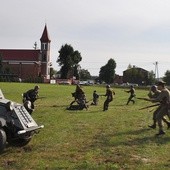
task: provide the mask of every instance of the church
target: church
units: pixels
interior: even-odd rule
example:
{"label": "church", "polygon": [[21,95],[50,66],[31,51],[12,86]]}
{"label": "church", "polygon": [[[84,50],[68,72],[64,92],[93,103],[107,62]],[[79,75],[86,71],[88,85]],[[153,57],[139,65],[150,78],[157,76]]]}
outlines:
{"label": "church", "polygon": [[2,76],[4,73],[4,75],[8,73],[8,75],[14,75],[19,78],[23,81],[25,81],[29,79],[34,80],[38,78],[41,78],[43,82],[48,82],[50,79],[50,68],[51,64],[50,59],[50,44],[51,40],[50,40],[47,28],[47,25],[45,25],[42,35],[40,39],[41,46],[39,50],[38,48],[37,50],[36,43],[34,49],[0,49],[0,56],[2,69],[1,67]]}

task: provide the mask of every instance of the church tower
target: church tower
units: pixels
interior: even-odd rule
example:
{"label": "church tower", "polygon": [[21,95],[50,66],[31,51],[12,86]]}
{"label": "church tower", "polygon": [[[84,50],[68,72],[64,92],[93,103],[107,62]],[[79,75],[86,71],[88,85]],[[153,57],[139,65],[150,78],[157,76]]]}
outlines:
{"label": "church tower", "polygon": [[45,25],[43,33],[40,39],[41,45],[41,60],[40,58],[41,64],[41,75],[46,79],[50,79],[50,44],[51,40],[50,40],[47,28],[47,26]]}

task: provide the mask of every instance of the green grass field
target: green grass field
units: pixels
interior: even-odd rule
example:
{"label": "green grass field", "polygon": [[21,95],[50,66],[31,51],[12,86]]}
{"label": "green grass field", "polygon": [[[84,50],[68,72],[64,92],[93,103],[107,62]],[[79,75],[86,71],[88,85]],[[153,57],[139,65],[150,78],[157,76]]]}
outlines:
{"label": "green grass field", "polygon": [[[152,104],[138,99],[134,105],[132,103],[127,106],[126,103],[129,96],[122,88],[114,88],[116,95],[114,101],[110,103],[109,111],[105,112],[102,111],[103,103],[106,97],[99,97],[99,106],[90,106],[89,110],[75,111],[66,110],[67,107],[72,100],[71,92],[74,92],[75,86],[40,84],[40,90],[39,95],[47,97],[46,98],[35,101],[36,109],[32,116],[39,125],[43,124],[45,127],[40,132],[40,133],[34,136],[28,145],[20,148],[8,146],[7,147],[0,157],[0,170],[70,170],[111,170],[117,169],[122,170],[126,169],[133,170],[155,170],[170,169],[170,130],[168,131],[165,125],[166,135],[159,137],[155,137],[155,135],[158,131],[158,129],[154,130],[149,129],[148,125],[152,123],[152,108],[148,110],[139,110],[139,108]],[[27,90],[34,87],[35,84],[17,83],[0,83],[0,87],[6,98],[21,103],[22,99],[21,94]],[[98,94],[105,94],[105,87],[93,86],[84,86],[83,88],[86,93],[88,100],[92,99],[92,94],[95,89]],[[146,97],[148,91],[136,89],[137,97]]]}

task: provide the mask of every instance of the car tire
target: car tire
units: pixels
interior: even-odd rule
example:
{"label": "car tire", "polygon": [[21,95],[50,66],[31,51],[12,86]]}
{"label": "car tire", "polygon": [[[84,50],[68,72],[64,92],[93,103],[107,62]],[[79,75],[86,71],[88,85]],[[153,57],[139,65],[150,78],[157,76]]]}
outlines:
{"label": "car tire", "polygon": [[31,140],[31,138],[21,138],[17,139],[8,141],[9,144],[16,147],[22,147],[28,144]]}
{"label": "car tire", "polygon": [[0,128],[0,153],[2,153],[6,146],[6,142],[7,138],[6,134],[4,130]]}

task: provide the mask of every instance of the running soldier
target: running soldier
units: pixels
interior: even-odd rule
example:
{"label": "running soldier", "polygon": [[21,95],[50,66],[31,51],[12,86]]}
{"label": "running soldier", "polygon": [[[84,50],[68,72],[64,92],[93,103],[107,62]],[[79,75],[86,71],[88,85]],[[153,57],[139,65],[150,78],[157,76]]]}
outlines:
{"label": "running soldier", "polygon": [[106,96],[107,97],[104,103],[103,107],[103,111],[104,111],[108,110],[109,104],[113,99],[113,95],[115,95],[115,92],[111,89],[110,85],[107,85],[106,88],[106,94],[102,96]]}
{"label": "running soldier", "polygon": [[[159,90],[158,90],[157,86],[153,85],[150,90],[148,94],[148,96],[150,99],[154,99],[158,97],[160,95],[161,91]],[[156,121],[157,123],[156,118],[157,114],[159,110],[160,109],[156,109],[153,113],[153,124],[148,126],[149,127],[155,129],[156,127]],[[165,117],[162,118],[162,120],[167,124],[168,130],[170,127],[170,122],[167,121]]]}
{"label": "running soldier", "polygon": [[136,96],[135,91],[135,89],[132,84],[130,87],[130,90],[124,92],[130,93],[130,96],[129,97],[126,105],[128,105],[130,101],[134,103],[133,104],[135,103],[134,97]]}
{"label": "running soldier", "polygon": [[163,126],[162,121],[164,116],[167,115],[168,115],[169,118],[169,112],[168,114],[170,99],[170,94],[169,90],[165,87],[165,82],[161,81],[159,81],[158,84],[158,90],[160,90],[161,91],[159,96],[157,98],[151,99],[150,100],[154,102],[160,102],[160,106],[156,109],[157,114],[156,115],[155,121],[159,122],[158,123],[159,128],[159,132],[155,135],[159,136],[157,135],[161,135],[165,134],[164,129],[163,131]]}

